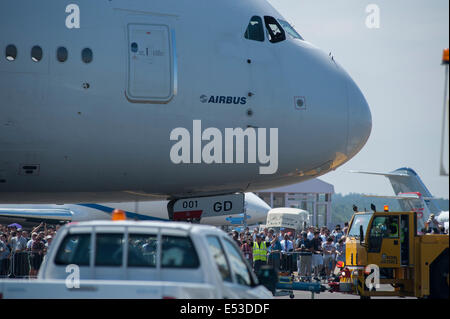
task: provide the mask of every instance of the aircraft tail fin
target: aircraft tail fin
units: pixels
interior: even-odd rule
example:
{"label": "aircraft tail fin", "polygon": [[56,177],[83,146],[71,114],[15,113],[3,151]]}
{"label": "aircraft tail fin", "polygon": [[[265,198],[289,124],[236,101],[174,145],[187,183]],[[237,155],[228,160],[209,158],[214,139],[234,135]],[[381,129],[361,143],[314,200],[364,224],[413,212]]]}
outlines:
{"label": "aircraft tail fin", "polygon": [[[405,168],[400,168],[388,173],[381,173],[358,171],[351,171],[354,172],[368,174],[381,175],[388,178],[396,195],[399,196],[410,194],[416,194],[423,199],[430,213],[437,215],[442,211],[436,199],[435,200],[416,172],[412,168],[403,167]],[[417,205],[411,205],[415,198],[411,198],[411,201],[405,200],[400,201],[403,210],[408,210]]]}

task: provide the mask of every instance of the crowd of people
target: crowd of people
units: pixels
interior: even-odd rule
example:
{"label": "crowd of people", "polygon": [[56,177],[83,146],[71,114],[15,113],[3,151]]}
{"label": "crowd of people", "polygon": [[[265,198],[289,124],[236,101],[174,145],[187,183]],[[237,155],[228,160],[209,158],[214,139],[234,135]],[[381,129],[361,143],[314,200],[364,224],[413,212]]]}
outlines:
{"label": "crowd of people", "polygon": [[256,273],[258,273],[262,265],[271,265],[276,271],[297,272],[299,279],[303,281],[321,280],[330,277],[337,262],[341,261],[345,262],[345,237],[348,230],[348,223],[345,223],[344,229],[338,224],[332,231],[326,227],[317,228],[315,227],[310,227],[296,234],[283,230],[277,232],[273,229],[264,228],[261,232],[255,227],[252,233],[247,226],[242,232],[233,231],[231,235],[242,251],[245,257]]}
{"label": "crowd of people", "polygon": [[30,230],[25,230],[19,224],[3,225],[0,224],[0,278],[35,278],[42,262],[53,239],[60,226],[45,225],[45,223],[41,223]]}

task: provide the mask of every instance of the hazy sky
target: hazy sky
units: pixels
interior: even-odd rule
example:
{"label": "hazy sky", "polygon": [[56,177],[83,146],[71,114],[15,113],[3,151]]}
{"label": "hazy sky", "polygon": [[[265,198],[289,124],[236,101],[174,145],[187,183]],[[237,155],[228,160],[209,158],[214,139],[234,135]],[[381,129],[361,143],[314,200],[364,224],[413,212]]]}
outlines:
{"label": "hazy sky", "polygon": [[[449,47],[449,0],[375,0],[371,1],[359,0],[268,0],[272,5],[288,20],[305,39],[327,52],[331,51],[335,58],[347,71],[360,87],[370,106],[373,122],[372,133],[363,150],[347,163],[335,171],[319,178],[334,185],[336,193],[360,192],[364,193],[392,195],[393,191],[387,178],[380,176],[353,174],[348,170],[367,170],[379,172],[388,172],[401,167],[411,167],[418,173],[432,194],[437,197],[449,198],[449,177],[440,177],[439,171],[444,88],[444,68],[441,64],[442,50]],[[370,4],[376,4],[380,11],[380,26],[377,30],[366,27],[366,7]],[[448,169],[448,137],[446,147],[447,160],[446,166]]]}

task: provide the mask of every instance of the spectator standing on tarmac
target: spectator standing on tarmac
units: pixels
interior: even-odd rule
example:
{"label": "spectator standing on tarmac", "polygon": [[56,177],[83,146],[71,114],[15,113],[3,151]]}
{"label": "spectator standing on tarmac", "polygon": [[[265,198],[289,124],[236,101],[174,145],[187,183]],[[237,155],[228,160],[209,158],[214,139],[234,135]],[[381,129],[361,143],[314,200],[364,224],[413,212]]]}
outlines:
{"label": "spectator standing on tarmac", "polygon": [[7,238],[5,234],[1,234],[0,237],[0,278],[5,278],[8,274],[8,270],[9,266],[8,262],[10,254],[10,250],[7,244]]}
{"label": "spectator standing on tarmac", "polygon": [[323,260],[325,271],[326,276],[329,277],[331,273],[331,271],[334,267],[335,253],[335,246],[333,243],[333,238],[329,237],[326,242],[322,243],[323,256]]}
{"label": "spectator standing on tarmac", "polygon": [[31,251],[31,246],[33,241],[36,240],[38,234],[35,232],[33,232],[31,236],[31,239],[27,241],[27,251]]}
{"label": "spectator standing on tarmac", "polygon": [[280,244],[281,244],[282,248],[282,252],[285,253],[292,252],[294,250],[293,243],[290,239],[288,234],[285,234],[283,239]]}
{"label": "spectator standing on tarmac", "polygon": [[307,239],[311,241],[314,237],[314,227],[309,227],[307,235]]}
{"label": "spectator standing on tarmac", "polygon": [[266,234],[265,239],[267,246],[271,245],[272,240],[273,242],[274,236],[274,231],[275,230],[271,229],[267,232],[267,236]]}
{"label": "spectator standing on tarmac", "polygon": [[320,231],[315,231],[314,233],[314,237],[312,241],[312,249],[313,253],[312,258],[312,265],[314,272],[314,279],[318,280],[318,276],[322,268],[323,263],[322,248],[322,240],[320,237]]}
{"label": "spectator standing on tarmac", "polygon": [[297,262],[298,274],[300,280],[310,280],[311,273],[312,253],[312,246],[311,242],[308,237],[307,233],[303,231],[300,235],[296,243],[296,247],[295,251],[298,252],[298,258]]}
{"label": "spectator standing on tarmac", "polygon": [[[45,255],[50,247],[53,237],[50,235],[49,235],[47,237],[46,235],[45,251]],[[240,240],[238,246],[239,247],[240,245]]]}
{"label": "spectator standing on tarmac", "polygon": [[435,219],[435,215],[431,213],[429,218],[425,224],[425,226],[428,232],[431,232],[435,234],[440,234],[441,231],[440,230],[441,226],[439,222]]}
{"label": "spectator standing on tarmac", "polygon": [[250,266],[253,267],[253,253],[251,243],[252,243],[251,238],[247,238],[249,239],[243,241],[243,243],[241,247],[242,253],[243,251],[244,256],[249,263]]}
{"label": "spectator standing on tarmac", "polygon": [[341,227],[338,223],[332,233],[332,234],[334,237],[334,243],[337,243],[342,236],[344,236],[344,234],[341,229]]}
{"label": "spectator standing on tarmac", "polygon": [[320,238],[322,239],[322,243],[326,242],[328,237],[326,232],[326,230],[327,232],[326,227],[321,227],[320,232]]}
{"label": "spectator standing on tarmac", "polygon": [[256,240],[258,233],[258,229],[259,228],[255,227],[252,235],[253,242],[256,242]]}
{"label": "spectator standing on tarmac", "polygon": [[39,269],[41,265],[43,259],[45,246],[44,242],[42,240],[42,236],[35,236],[31,245],[30,262],[30,269],[31,267],[29,274],[30,277],[36,277]]}
{"label": "spectator standing on tarmac", "polygon": [[[232,233],[232,237],[234,241],[235,241],[239,248],[241,245],[241,243],[239,239],[239,235],[237,231],[235,229]],[[51,236],[50,237],[51,239]]]}
{"label": "spectator standing on tarmac", "polygon": [[254,270],[257,275],[262,265],[266,264],[267,258],[267,249],[266,242],[262,240],[262,236],[260,235],[256,235],[256,240],[253,244],[253,251]]}
{"label": "spectator standing on tarmac", "polygon": [[266,238],[269,234],[269,232],[268,228],[264,228],[263,231],[264,238]]}
{"label": "spectator standing on tarmac", "polygon": [[27,275],[29,271],[27,262],[28,258],[26,250],[27,246],[27,239],[22,236],[22,228],[18,228],[15,237],[11,238],[11,243],[13,255],[13,268],[12,275],[14,276],[23,277]]}
{"label": "spectator standing on tarmac", "polygon": [[270,243],[270,248],[269,246],[270,252],[270,256],[269,254],[272,263],[273,269],[278,273],[280,269],[281,259],[281,255],[282,247],[279,240],[277,236],[273,236],[272,240]]}
{"label": "spectator standing on tarmac", "polygon": [[349,225],[347,221],[346,223],[345,221],[343,230],[344,236],[347,236],[348,231],[349,227]]}
{"label": "spectator standing on tarmac", "polygon": [[282,249],[283,256],[281,264],[281,268],[286,271],[289,271],[291,267],[292,263],[292,254],[291,254],[294,250],[293,242],[290,239],[288,233],[284,234],[284,239],[280,242]]}
{"label": "spectator standing on tarmac", "polygon": [[336,251],[336,263],[340,261],[344,262],[345,264],[345,236],[344,236],[342,237],[341,237],[335,247]]}

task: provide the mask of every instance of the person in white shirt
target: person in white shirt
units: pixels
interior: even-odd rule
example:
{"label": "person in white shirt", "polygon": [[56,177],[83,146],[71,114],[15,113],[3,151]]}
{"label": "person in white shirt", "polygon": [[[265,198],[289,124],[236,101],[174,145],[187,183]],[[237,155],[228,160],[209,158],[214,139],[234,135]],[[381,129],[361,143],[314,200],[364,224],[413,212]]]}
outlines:
{"label": "person in white shirt", "polygon": [[282,251],[283,253],[292,252],[294,250],[293,243],[289,238],[290,237],[286,234],[285,233],[284,239],[280,242],[282,247]]}
{"label": "person in white shirt", "polygon": [[322,243],[323,259],[323,260],[326,276],[329,277],[331,273],[331,271],[334,267],[335,255],[335,251],[336,249],[334,244],[333,243],[333,239],[330,237],[328,237],[327,241]]}
{"label": "person in white shirt", "polygon": [[33,232],[31,238],[27,243],[27,250],[30,251],[31,251],[31,249],[33,241],[35,241],[37,237],[38,234],[35,232]]}
{"label": "person in white shirt", "polygon": [[311,241],[314,237],[314,229],[315,228],[311,227],[309,229],[308,228],[307,239]]}
{"label": "person in white shirt", "polygon": [[292,253],[294,250],[293,242],[289,239],[289,235],[285,233],[284,238],[280,243],[282,248],[282,269],[285,271],[290,271],[292,267]]}

